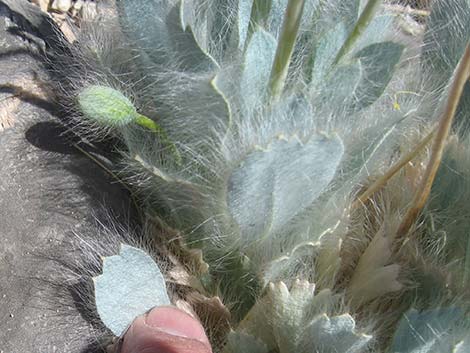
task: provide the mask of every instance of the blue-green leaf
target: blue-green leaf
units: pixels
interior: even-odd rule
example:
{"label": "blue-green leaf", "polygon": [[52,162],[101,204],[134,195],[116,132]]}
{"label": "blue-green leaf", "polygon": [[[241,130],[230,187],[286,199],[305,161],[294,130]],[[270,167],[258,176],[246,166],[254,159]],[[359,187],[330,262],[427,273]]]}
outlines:
{"label": "blue-green leaf", "polygon": [[238,0],[238,34],[239,48],[242,49],[245,47],[245,44],[248,34],[249,27],[253,4],[253,0]]}
{"label": "blue-green leaf", "polygon": [[341,0],[337,1],[339,9],[339,14],[346,25],[348,32],[352,31],[358,19],[360,13],[361,7],[360,5],[361,1],[359,0],[352,0],[346,1]]}
{"label": "blue-green leaf", "polygon": [[470,336],[469,334],[466,338],[459,342],[454,346],[454,351],[453,349],[452,353],[469,353],[470,351]]}
{"label": "blue-green leaf", "polygon": [[452,74],[460,59],[464,51],[470,37],[470,0],[453,0],[451,1],[434,1],[433,4],[431,14],[427,22],[427,30],[424,38],[423,57],[425,65],[430,69],[429,74],[436,78],[439,78],[439,85],[445,85]]}
{"label": "blue-green leaf", "polygon": [[401,57],[404,48],[402,45],[391,42],[383,42],[367,46],[356,54],[356,58],[360,61],[363,72],[360,82],[355,92],[352,92],[357,99],[355,105],[355,110],[360,110],[374,103],[382,94],[393,76],[396,67]]}
{"label": "blue-green leaf", "polygon": [[268,349],[265,343],[258,339],[248,334],[237,332],[230,332],[227,341],[227,345],[224,350],[224,353],[268,353]]}
{"label": "blue-green leaf", "polygon": [[464,314],[460,308],[454,307],[448,307],[446,308],[441,308],[420,312],[413,309],[407,312],[401,320],[396,330],[390,350],[391,353],[427,353],[446,352],[446,347],[448,347],[448,351],[451,352],[451,348],[454,344],[449,336],[463,318]]}
{"label": "blue-green leaf", "polygon": [[289,139],[277,138],[263,149],[259,148],[249,153],[240,163],[230,176],[227,200],[230,212],[240,229],[243,238],[249,242],[277,232],[295,216],[310,205],[327,187],[333,178],[342,157],[344,149],[341,139],[337,136],[328,137],[316,134],[301,142],[296,136]]}
{"label": "blue-green leaf", "polygon": [[356,52],[363,49],[368,46],[386,41],[394,29],[392,25],[394,20],[394,16],[387,14],[377,14],[371,21],[356,43]]}
{"label": "blue-green leaf", "polygon": [[[427,90],[441,92],[447,86],[452,79],[452,76],[459,61],[463,54],[470,37],[470,0],[454,0],[450,1],[433,1],[431,14],[427,22],[427,30],[424,37],[424,42],[422,60],[427,70],[427,74],[430,78],[427,83],[431,85]],[[460,103],[455,118],[455,125],[459,127],[458,131],[462,136],[470,130],[468,115],[470,110],[470,84],[467,82],[465,89],[460,100]]]}
{"label": "blue-green leaf", "polygon": [[314,65],[311,79],[314,86],[323,85],[325,78],[332,68],[331,67],[337,54],[347,37],[347,32],[344,23],[339,22],[334,28],[330,30],[320,39],[315,52]]}
{"label": "blue-green leaf", "polygon": [[161,272],[157,265],[149,255],[142,250],[122,244],[119,255],[112,256],[104,258],[102,274],[94,278],[96,306],[99,316],[103,322],[116,336],[120,336],[136,317],[156,306],[169,305],[170,301],[166,291],[165,281]]}
{"label": "blue-green leaf", "polygon": [[269,23],[269,30],[273,36],[277,38],[281,30],[285,15],[287,6],[288,0],[273,0],[271,4],[271,8],[268,21]]}
{"label": "blue-green leaf", "polygon": [[270,74],[274,59],[277,45],[276,41],[272,35],[262,29],[258,29],[252,36],[246,50],[243,69],[240,84],[241,92],[244,105],[244,109],[246,113],[251,112],[258,102],[262,102],[267,90]]}
{"label": "blue-green leaf", "polygon": [[123,23],[126,33],[136,46],[142,50],[153,62],[160,63],[164,62],[165,54],[167,48],[171,47],[171,39],[166,24],[167,17],[172,9],[172,3],[166,0],[118,0],[117,4],[120,14],[119,18]]}
{"label": "blue-green leaf", "polygon": [[292,269],[295,268],[300,273],[304,273],[303,271],[311,272],[313,268],[314,259],[320,250],[320,244],[318,243],[306,242],[308,243],[301,243],[297,245],[290,251],[267,264],[266,268],[264,269],[262,278],[264,286],[271,282],[286,281],[291,277],[293,272]]}
{"label": "blue-green leaf", "polygon": [[214,68],[218,65],[200,46],[191,26],[194,22],[194,12],[190,2],[181,0],[176,4],[166,0],[121,0],[117,3],[127,34],[144,57],[154,63],[163,65],[167,62],[176,61],[184,71],[206,71]]}
{"label": "blue-green leaf", "polygon": [[345,65],[338,66],[329,78],[325,87],[324,90],[328,90],[325,95],[330,97],[329,102],[332,106],[333,109],[344,109],[346,110],[350,108],[356,98],[355,93],[361,81],[362,75],[365,74],[359,62],[355,60],[355,62]]}
{"label": "blue-green leaf", "polygon": [[216,68],[217,64],[213,58],[201,47],[195,35],[193,28],[195,14],[191,4],[184,0],[180,0],[179,5],[174,6],[168,15],[166,23],[168,30],[171,43],[176,57],[182,69],[188,71],[207,71]]}
{"label": "blue-green leaf", "polygon": [[329,317],[325,314],[319,316],[315,319],[306,327],[301,339],[301,347],[312,347],[304,351],[328,353],[356,353],[363,352],[371,339],[372,336],[356,332],[355,321],[349,314],[345,314],[338,316]]}

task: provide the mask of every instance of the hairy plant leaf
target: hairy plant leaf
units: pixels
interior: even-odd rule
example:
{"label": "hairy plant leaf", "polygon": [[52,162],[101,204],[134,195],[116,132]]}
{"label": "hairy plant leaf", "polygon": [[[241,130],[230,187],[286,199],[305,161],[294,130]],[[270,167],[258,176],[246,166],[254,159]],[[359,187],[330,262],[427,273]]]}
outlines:
{"label": "hairy plant leaf", "polygon": [[320,243],[300,243],[292,251],[270,262],[263,271],[263,285],[267,285],[270,282],[276,282],[281,281],[288,283],[290,279],[304,273],[308,273],[311,277],[313,274],[315,256],[318,252],[320,247]]}
{"label": "hairy plant leaf", "polygon": [[332,108],[346,110],[350,108],[354,102],[356,98],[355,92],[361,81],[361,77],[364,73],[360,63],[357,59],[339,66],[332,66],[338,52],[341,48],[347,36],[347,32],[344,23],[340,22],[332,29],[325,34],[320,40],[316,49],[311,78],[311,87],[320,93],[322,100]]}
{"label": "hairy plant leaf", "polygon": [[360,6],[361,0],[355,0],[345,1],[337,0],[337,6],[339,10],[339,14],[344,22],[346,26],[348,32],[352,31],[357,20],[359,16]]}
{"label": "hairy plant leaf", "polygon": [[431,69],[429,74],[438,79],[440,85],[446,84],[460,59],[470,36],[470,2],[467,0],[455,0],[451,1],[437,1],[433,2],[432,11],[427,23],[427,28],[424,39],[423,56],[424,64]]}
{"label": "hairy plant leaf", "polygon": [[267,90],[271,70],[276,50],[276,41],[272,35],[262,29],[258,29],[252,36],[246,50],[244,61],[244,65],[240,82],[240,86],[244,105],[244,110],[248,115],[256,105],[263,101]]}
{"label": "hairy plant leaf", "polygon": [[194,22],[194,10],[191,3],[184,0],[180,0],[180,3],[171,10],[167,18],[167,27],[169,32],[169,36],[174,50],[177,55],[176,59],[177,59],[182,69],[193,72],[206,71],[216,68],[217,64],[213,58],[209,56],[209,54],[203,50],[196,37],[193,29],[191,26]]}
{"label": "hairy plant leaf", "polygon": [[363,35],[367,40],[361,39],[356,47],[363,48],[356,52],[355,56],[333,68],[333,63],[347,36],[346,24],[340,22],[320,39],[315,52],[311,77],[311,84],[312,88],[320,91],[322,99],[328,104],[341,110],[360,110],[370,105],[380,97],[393,76],[395,68],[399,61],[404,47],[392,42],[380,42],[383,38],[384,27],[390,26],[391,17],[384,15],[370,24]]}
{"label": "hairy plant leaf", "polygon": [[351,108],[355,103],[357,99],[356,92],[361,82],[361,79],[366,73],[358,60],[349,64],[336,67],[334,71],[326,81],[326,84],[322,90],[325,95],[328,96],[328,102],[336,111],[346,111],[351,110]]}
{"label": "hairy plant leaf", "polygon": [[357,42],[355,51],[358,52],[366,47],[371,45],[390,41],[390,36],[394,34],[395,30],[393,26],[394,16],[386,13],[382,13],[377,15],[373,18],[360,37]]}
{"label": "hairy plant leaf", "polygon": [[457,343],[453,348],[454,350],[451,352],[454,353],[466,353],[470,352],[470,335],[463,340]]}
{"label": "hairy plant leaf", "polygon": [[153,63],[162,64],[171,61],[177,61],[182,70],[195,71],[203,71],[213,69],[216,65],[215,61],[202,49],[197,40],[191,27],[195,16],[190,2],[181,0],[176,4],[166,0],[122,0],[117,2],[123,22],[128,34],[142,54]]}
{"label": "hairy plant leaf", "polygon": [[165,56],[165,48],[171,47],[171,40],[166,23],[166,19],[172,9],[170,2],[165,0],[119,0],[117,4],[120,14],[120,18],[123,22],[124,27],[131,40],[135,41],[136,46],[140,47],[143,52],[154,62],[158,63],[162,63]]}
{"label": "hairy plant leaf", "polygon": [[355,320],[348,314],[344,314],[339,316],[329,317],[325,314],[318,317],[307,326],[302,336],[300,346],[304,348],[304,352],[340,353],[358,353],[364,351],[372,336],[355,332]]}
{"label": "hairy plant leaf", "polygon": [[[432,5],[432,11],[427,23],[427,30],[424,37],[424,42],[422,60],[429,76],[433,78],[427,83],[431,85],[430,89],[442,92],[452,79],[454,71],[464,51],[470,37],[470,1],[466,0],[456,0],[454,1],[434,1]],[[468,113],[470,110],[470,84],[467,82],[465,89],[462,95],[455,119],[455,125],[458,126],[461,137],[470,131],[470,126],[468,118]]]}
{"label": "hairy plant leaf", "polygon": [[226,346],[224,350],[225,353],[268,353],[268,349],[265,343],[254,337],[250,335],[243,333],[235,332],[231,332],[228,336],[228,341]]}
{"label": "hairy plant leaf", "polygon": [[244,48],[246,40],[247,39],[251,16],[253,4],[253,0],[238,0],[238,36],[239,48],[242,49]]}
{"label": "hairy plant leaf", "polygon": [[170,301],[166,291],[165,280],[157,265],[150,256],[142,250],[122,244],[120,254],[104,258],[102,274],[94,278],[96,306],[99,316],[103,322],[116,336],[120,336],[136,317],[156,306],[169,305]]}
{"label": "hairy plant leaf", "polygon": [[295,280],[290,289],[282,282],[269,284],[265,296],[260,299],[250,311],[238,327],[237,332],[249,334],[264,342],[267,346],[268,350],[283,353],[295,352],[300,353],[322,352],[335,353],[354,353],[364,351],[372,336],[356,332],[356,325],[354,319],[348,314],[328,316],[327,314],[335,305],[338,300],[328,288],[315,295],[315,286],[307,281]]}
{"label": "hairy plant leaf", "polygon": [[287,6],[288,0],[273,0],[271,6],[269,17],[269,30],[272,35],[277,38],[281,30]]}
{"label": "hairy plant leaf", "polygon": [[454,342],[453,332],[464,317],[463,311],[457,307],[446,307],[420,312],[416,310],[412,309],[407,312],[401,320],[396,330],[390,350],[391,353],[441,353],[452,352],[452,348],[459,342]]}
{"label": "hairy plant leaf", "polygon": [[360,62],[363,69],[363,75],[360,83],[354,93],[356,97],[355,110],[360,110],[372,104],[381,96],[394,74],[395,68],[399,61],[404,48],[402,45],[391,42],[384,42],[370,45],[359,51],[356,55]]}
{"label": "hairy plant leaf", "polygon": [[310,205],[321,194],[331,181],[341,160],[344,148],[341,140],[338,136],[328,137],[318,134],[314,134],[305,143],[294,137],[287,140],[281,139],[275,139],[266,148],[250,152],[230,176],[227,200],[230,212],[239,226],[243,240],[252,241],[277,232],[295,216]]}
{"label": "hairy plant leaf", "polygon": [[347,36],[347,32],[344,23],[340,22],[334,28],[330,30],[320,39],[315,53],[314,64],[311,80],[315,86],[324,85],[324,79],[332,69],[332,65],[338,52],[342,46]]}

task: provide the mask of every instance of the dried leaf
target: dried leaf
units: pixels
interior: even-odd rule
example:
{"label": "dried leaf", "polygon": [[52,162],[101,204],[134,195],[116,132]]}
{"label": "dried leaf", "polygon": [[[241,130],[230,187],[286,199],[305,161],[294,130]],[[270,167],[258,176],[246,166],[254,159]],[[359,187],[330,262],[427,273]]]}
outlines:
{"label": "dried leaf", "polygon": [[391,292],[399,291],[403,288],[402,284],[398,281],[398,277],[400,270],[400,266],[396,264],[390,264],[392,253],[392,245],[394,237],[394,232],[387,232],[387,228],[384,224],[374,237],[360,258],[348,287],[348,293],[354,306],[359,305]]}
{"label": "dried leaf", "polygon": [[13,126],[15,122],[15,114],[20,104],[20,100],[14,96],[12,97],[7,97],[0,100],[0,132],[9,128]]}

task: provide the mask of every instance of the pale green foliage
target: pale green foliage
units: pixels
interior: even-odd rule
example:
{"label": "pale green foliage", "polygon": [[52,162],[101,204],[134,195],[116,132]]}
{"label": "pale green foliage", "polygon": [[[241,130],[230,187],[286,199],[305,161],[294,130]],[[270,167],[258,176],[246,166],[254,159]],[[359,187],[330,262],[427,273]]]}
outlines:
{"label": "pale green foliage", "polygon": [[318,352],[333,353],[353,353],[363,351],[372,337],[363,333],[357,332],[354,319],[348,314],[327,314],[334,311],[335,301],[339,300],[328,289],[315,294],[315,285],[305,281],[295,281],[290,291],[283,282],[270,283],[265,296],[259,300],[240,324],[237,332],[230,334],[226,351],[232,353],[240,353],[245,352],[244,347],[264,352],[275,350],[281,353],[297,352],[302,353]]}
{"label": "pale green foliage", "polygon": [[426,214],[431,235],[428,246],[430,250],[435,249],[443,254],[443,260],[457,285],[463,289],[470,287],[470,242],[469,231],[470,227],[468,202],[470,190],[470,142],[468,136],[460,141],[456,138],[450,142],[437,176],[432,192],[433,196]]}
{"label": "pale green foliage", "polygon": [[282,279],[287,282],[291,271],[292,267],[296,267],[298,272],[303,272],[313,275],[314,265],[314,260],[320,251],[320,244],[318,243],[306,242],[308,243],[300,243],[289,252],[282,256],[270,262],[264,270],[263,273],[263,286],[266,286],[270,282],[276,282]]}
{"label": "pale green foliage", "polygon": [[[424,37],[423,56],[403,38],[395,15],[375,1],[199,0],[116,0],[121,45],[134,55],[126,58],[126,70],[97,70],[97,76],[79,88],[78,102],[85,117],[118,129],[116,134],[124,141],[128,180],[141,192],[136,194],[150,217],[181,233],[187,245],[200,249],[210,271],[201,278],[199,290],[209,296],[220,296],[231,310],[232,320],[225,351],[235,353],[389,352],[391,348],[401,353],[431,352],[439,343],[423,329],[423,347],[398,341],[414,329],[421,330],[420,322],[407,327],[402,316],[413,304],[424,313],[438,305],[454,305],[465,314],[469,309],[465,292],[470,276],[470,243],[466,226],[470,211],[452,192],[454,188],[463,195],[468,195],[468,140],[464,137],[468,122],[462,120],[458,147],[463,150],[451,168],[444,169],[454,161],[450,150],[434,187],[431,201],[409,235],[399,238],[395,232],[412,198],[428,156],[426,150],[367,204],[351,208],[356,195],[415,145],[416,136],[429,129],[439,117],[453,73],[470,34],[470,2],[436,0]],[[158,127],[158,133],[127,123],[114,123],[130,116],[146,117]],[[126,95],[105,87],[125,76]],[[461,337],[452,346],[455,352],[465,351],[467,342]],[[461,104],[459,117],[468,116],[468,94]],[[451,169],[458,172],[454,186],[448,175]],[[301,15],[301,19],[284,17],[290,11]],[[433,323],[429,316],[421,315],[419,321]],[[389,342],[396,327],[395,341]]]}
{"label": "pale green foliage", "polygon": [[470,345],[468,341],[469,331],[469,322],[464,323],[464,314],[461,309],[454,307],[448,307],[446,308],[439,308],[421,312],[412,309],[406,313],[400,322],[390,349],[390,353],[447,353],[466,352],[470,350]]}
{"label": "pale green foliage", "polygon": [[243,243],[250,243],[254,240],[278,233],[288,222],[312,203],[328,185],[333,178],[343,153],[343,146],[341,140],[337,137],[330,138],[326,136],[314,135],[306,141],[302,141],[296,136],[290,137],[280,136],[265,147],[259,146],[257,150],[250,153],[242,160],[240,166],[232,172],[229,182],[227,201],[230,212],[240,228]]}
{"label": "pale green foliage", "polygon": [[[430,77],[430,88],[438,91],[447,85],[449,79],[452,75],[470,37],[470,2],[467,0],[454,0],[452,1],[437,1],[434,6],[428,22],[428,28],[425,34],[423,50],[423,62]],[[457,124],[462,128],[461,132],[468,132],[469,128],[467,116],[470,109],[470,90],[468,82],[456,117]]]}
{"label": "pale green foliage", "polygon": [[267,353],[269,352],[266,344],[252,336],[251,335],[237,332],[231,332],[228,337],[227,347],[226,348],[226,352],[231,353],[243,352],[262,353]]}
{"label": "pale green foliage", "polygon": [[104,258],[102,274],[94,278],[96,305],[98,313],[102,321],[116,336],[120,336],[136,317],[143,314],[155,306],[168,305],[170,304],[163,276],[157,265],[150,256],[142,250],[126,245],[121,245],[120,254]]}
{"label": "pale green foliage", "polygon": [[243,65],[240,83],[242,97],[242,107],[247,114],[250,114],[259,102],[260,96],[264,97],[267,93],[268,84],[271,67],[273,64],[276,48],[276,39],[269,33],[259,28],[257,31],[253,33],[247,47]]}

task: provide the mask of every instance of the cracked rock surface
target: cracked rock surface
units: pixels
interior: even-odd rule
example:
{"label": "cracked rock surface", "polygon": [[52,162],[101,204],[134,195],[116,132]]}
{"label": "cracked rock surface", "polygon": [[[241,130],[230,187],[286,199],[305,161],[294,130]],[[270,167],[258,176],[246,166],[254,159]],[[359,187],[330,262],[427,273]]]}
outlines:
{"label": "cracked rock surface", "polygon": [[44,278],[53,278],[58,267],[53,255],[69,256],[66,252],[69,245],[77,234],[93,232],[95,221],[92,213],[98,213],[105,206],[112,209],[115,215],[125,215],[129,212],[128,195],[102,169],[71,145],[69,139],[63,136],[64,129],[59,123],[56,107],[47,100],[39,82],[46,75],[41,71],[38,38],[19,35],[20,29],[14,23],[15,15],[0,3],[0,339],[0,352],[13,353],[94,352],[90,345],[90,339],[93,335],[93,326],[81,312],[79,306],[72,297],[55,298]]}

